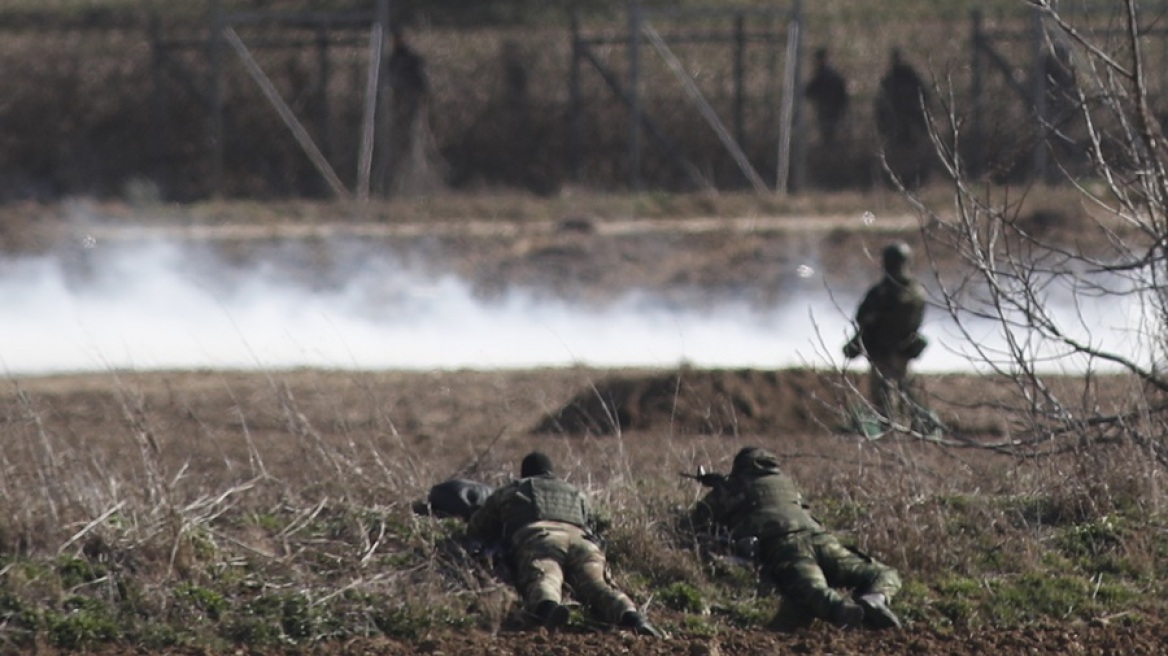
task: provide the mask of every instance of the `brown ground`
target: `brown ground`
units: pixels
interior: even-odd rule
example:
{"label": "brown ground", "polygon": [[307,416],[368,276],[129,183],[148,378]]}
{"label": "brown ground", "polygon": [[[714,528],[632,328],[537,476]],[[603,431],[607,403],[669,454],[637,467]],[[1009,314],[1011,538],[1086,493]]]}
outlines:
{"label": "brown ground", "polygon": [[[422,469],[416,481],[405,484],[420,498],[429,482],[454,473],[488,479],[510,472],[518,458],[532,447],[546,450],[574,476],[604,476],[609,468],[624,467],[629,475],[673,483],[676,472],[702,462],[724,467],[732,453],[746,443],[760,443],[783,454],[792,469],[810,481],[832,481],[865,459],[876,468],[908,453],[924,476],[975,477],[993,459],[983,452],[968,453],[900,442],[883,447],[830,429],[832,419],[818,395],[831,396],[832,378],[805,371],[755,372],[683,372],[677,409],[661,407],[662,388],[676,373],[621,371],[551,370],[515,372],[347,373],[301,372],[272,374],[169,373],[66,377],[14,381],[0,402],[8,419],[19,415],[14,389],[20,387],[44,421],[44,430],[78,437],[124,433],[130,420],[122,412],[128,397],[146,413],[144,424],[166,429],[151,435],[169,470],[188,462],[192,477],[204,476],[208,489],[222,489],[225,482],[214,482],[225,461],[243,462],[247,456],[237,442],[213,438],[235,434],[246,416],[252,438],[272,474],[289,479],[314,475],[301,442],[288,448],[290,424],[282,409],[291,404],[325,441],[339,445],[374,428],[375,439],[395,439],[381,433],[391,418],[407,460]],[[324,654],[457,654],[466,656],[648,654],[980,654],[1161,654],[1168,628],[1159,618],[1121,617],[1088,623],[980,630],[914,626],[898,633],[844,633],[822,625],[793,635],[722,627],[715,637],[680,633],[660,642],[619,633],[570,631],[553,637],[540,631],[504,630],[498,634],[437,632],[417,642],[374,639],[294,651]],[[546,422],[579,395],[587,396],[599,390],[629,412],[622,438],[548,435]],[[949,376],[927,380],[962,395],[983,393],[987,383],[971,377]],[[681,617],[658,609],[655,620],[681,627]],[[128,457],[95,449],[88,454],[94,459]],[[87,653],[125,653],[121,647]],[[699,403],[711,410],[699,421]],[[116,450],[118,439],[98,442]]]}
{"label": "brown ground", "polygon": [[[675,473],[703,464],[721,468],[744,443],[761,444],[782,454],[795,474],[811,481],[809,493],[838,481],[860,462],[878,468],[908,456],[914,460],[914,474],[942,479],[973,479],[996,461],[986,454],[911,442],[869,442],[842,430],[848,422],[841,409],[856,401],[848,380],[838,374],[804,371],[604,371],[572,369],[506,372],[323,372],[106,374],[11,380],[0,397],[4,425],[15,426],[36,415],[43,431],[91,444],[93,462],[123,458],[125,440],[94,439],[145,426],[151,448],[161,454],[163,471],[176,471],[184,465],[210,489],[220,489],[231,477],[222,464],[247,462],[248,453],[237,437],[244,426],[271,473],[291,479],[323,469],[310,453],[288,447],[289,433],[310,426],[313,438],[361,451],[363,439],[399,453],[402,467],[416,475],[397,484],[420,499],[428,485],[453,474],[494,481],[512,471],[520,455],[538,446],[580,478],[634,477],[693,492]],[[820,262],[835,263],[833,275],[853,286],[865,285],[874,267],[865,255],[886,240],[888,233],[854,234],[844,231],[692,231],[609,236],[615,225],[557,223],[486,236],[402,237],[393,246],[409,253],[424,244],[432,257],[425,266],[454,271],[475,281],[486,295],[512,284],[527,284],[552,294],[597,300],[625,287],[638,286],[689,299],[730,291],[769,303],[784,292],[774,286],[810,251]],[[673,654],[688,656],[791,653],[808,654],[1161,654],[1168,636],[1168,626],[1159,618],[1120,618],[1089,623],[999,630],[954,630],[920,626],[883,634],[844,633],[823,626],[792,635],[722,628],[716,637],[680,635],[659,642],[617,633],[470,632],[463,634],[439,632],[417,643],[378,639],[299,650],[295,653],[346,654],[548,655]],[[936,407],[960,439],[994,439],[1011,430],[995,413],[963,405],[1001,393],[1001,382],[969,376],[943,376],[924,380]],[[605,413],[594,399],[605,398],[615,413]]]}
{"label": "brown ground", "polygon": [[[1147,622],[1135,626],[1099,625],[1033,627],[1012,631],[991,631],[942,633],[916,629],[884,634],[846,633],[827,628],[813,628],[794,635],[755,631],[728,630],[715,637],[673,637],[660,641],[618,633],[563,632],[552,635],[540,631],[491,634],[476,632],[441,635],[409,643],[386,639],[361,640],[337,645],[331,644],[293,650],[288,653],[328,656],[403,656],[415,654],[474,656],[603,656],[619,654],[650,656],[770,656],[776,654],[898,656],[908,654],[951,656],[1038,654],[1077,656],[1150,656],[1163,654],[1168,628],[1160,623]],[[95,656],[154,653],[126,648],[86,649]],[[206,656],[203,649],[181,649],[165,652],[173,656]],[[67,652],[45,649],[35,652],[47,656],[60,656]],[[241,649],[235,654],[260,654],[279,653]]]}

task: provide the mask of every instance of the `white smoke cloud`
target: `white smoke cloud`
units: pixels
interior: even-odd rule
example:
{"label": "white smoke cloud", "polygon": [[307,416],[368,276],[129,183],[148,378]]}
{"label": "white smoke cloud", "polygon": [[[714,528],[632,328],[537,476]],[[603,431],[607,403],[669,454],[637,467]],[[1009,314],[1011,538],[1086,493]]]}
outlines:
{"label": "white smoke cloud", "polygon": [[[667,305],[635,289],[599,310],[518,290],[488,301],[477,296],[467,282],[448,275],[433,276],[410,269],[385,254],[370,256],[371,250],[313,248],[332,262],[319,273],[302,264],[310,254],[299,246],[275,246],[247,265],[233,264],[202,246],[165,242],[88,243],[78,257],[18,257],[0,261],[0,301],[7,313],[0,325],[0,368],[10,376],[111,370],[336,368],[343,369],[500,369],[586,365],[600,367],[670,367],[685,362],[702,367],[777,368],[795,366],[829,367],[841,365],[839,351],[850,330],[849,318],[857,298],[832,298],[815,275],[816,262],[798,268],[797,292],[780,306],[760,308],[739,300],[699,307]],[[923,371],[968,371],[969,340],[933,310],[924,331],[933,343],[916,366]],[[1085,315],[1106,317],[1105,324],[1125,324],[1134,310],[1094,309]],[[1003,341],[987,323],[976,342],[991,345]],[[1092,334],[1107,332],[1093,325]]]}

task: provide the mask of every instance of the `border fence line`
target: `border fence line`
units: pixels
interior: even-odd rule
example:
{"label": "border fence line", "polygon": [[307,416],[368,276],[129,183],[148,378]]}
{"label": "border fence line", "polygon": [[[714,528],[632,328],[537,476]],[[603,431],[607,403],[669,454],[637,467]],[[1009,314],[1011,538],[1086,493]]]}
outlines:
{"label": "border fence line", "polygon": [[[640,0],[625,0],[623,18],[584,28],[578,0],[566,7],[570,46],[560,82],[567,90],[558,156],[568,181],[581,182],[589,151],[584,126],[589,112],[616,107],[628,123],[603,127],[623,130],[622,182],[632,192],[661,185],[661,161],[687,189],[710,191],[743,185],[759,193],[795,193],[824,184],[808,161],[809,151],[823,159],[834,154],[808,141],[809,115],[803,77],[806,44],[814,27],[799,0],[745,7],[654,6]],[[316,11],[234,11],[225,9],[230,0],[206,0],[207,12],[165,22],[156,14],[121,11],[83,19],[50,20],[45,16],[10,17],[0,11],[0,33],[93,30],[142,31],[149,48],[151,89],[141,95],[153,118],[147,132],[157,161],[161,161],[168,128],[166,108],[176,90],[205,113],[206,139],[200,153],[209,195],[225,194],[225,160],[232,145],[228,103],[229,53],[233,50],[323,180],[336,196],[390,196],[395,162],[408,156],[390,136],[394,129],[393,90],[387,74],[393,0],[368,0],[368,10]],[[1057,133],[1069,144],[1075,137],[1063,105],[1070,91],[1059,88],[1059,66],[1069,71],[1070,84],[1083,84],[1084,62],[1075,60],[1074,43],[1036,9],[995,18],[976,8],[969,12],[967,100],[971,135],[963,155],[971,173],[983,173],[991,164],[988,144],[995,109],[1007,103],[1030,124],[1014,127],[1027,141],[1019,169],[1030,179],[1057,182],[1064,172],[1042,136]],[[264,64],[243,54],[280,49],[315,55],[314,82],[318,111],[300,118],[263,71]],[[354,124],[330,109],[335,52],[344,47],[347,53],[368,51],[366,84],[357,92],[361,118]],[[1083,22],[1082,35],[1109,37],[1108,2],[1076,2],[1062,8],[1066,15]],[[1156,19],[1168,13],[1168,0],[1146,4],[1148,19],[1139,30],[1168,70],[1168,27]],[[680,103],[697,109],[706,137],[714,136],[722,151],[716,172],[707,151],[695,158],[693,126],[677,119]],[[716,80],[700,79],[682,55],[685,48],[717,55],[723,74]],[[336,130],[352,128],[359,152],[339,165],[329,147]],[[657,76],[648,87],[654,52],[673,76],[668,86]],[[679,84],[683,101],[663,108],[654,96]],[[760,79],[778,91],[760,100]],[[848,147],[874,149],[870,142],[852,141]],[[1168,91],[1161,87],[1157,101],[1168,104]],[[655,167],[658,178],[646,180],[646,167]],[[443,135],[448,141],[460,137],[457,129]],[[765,132],[747,126],[765,124]]]}

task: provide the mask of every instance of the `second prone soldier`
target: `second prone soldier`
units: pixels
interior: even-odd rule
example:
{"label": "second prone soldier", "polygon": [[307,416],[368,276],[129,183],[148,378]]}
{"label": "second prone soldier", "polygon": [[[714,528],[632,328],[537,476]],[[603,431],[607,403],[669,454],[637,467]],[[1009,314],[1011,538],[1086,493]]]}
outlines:
{"label": "second prone soldier", "polygon": [[549,629],[560,628],[569,618],[569,609],[562,604],[565,582],[569,585],[574,596],[598,618],[608,623],[631,629],[638,634],[659,637],[663,636],[637,609],[629,597],[612,586],[606,574],[606,560],[592,533],[596,518],[586,497],[580,490],[556,476],[549,456],[537,451],[526,455],[521,464],[520,478],[496,490],[470,519],[467,532],[468,537],[487,543],[501,543],[511,559],[516,585],[528,612]]}
{"label": "second prone soldier", "polygon": [[[696,532],[727,532],[736,545],[749,541],[762,575],[775,585],[784,600],[776,623],[787,629],[796,628],[816,618],[823,619],[841,628],[899,629],[901,621],[887,606],[902,584],[896,570],[864,554],[844,546],[811,515],[793,479],[781,470],[776,456],[761,448],[745,447],[735,457],[730,475],[721,478],[690,512],[690,519]],[[852,588],[851,596],[845,596],[838,591],[839,587]]]}

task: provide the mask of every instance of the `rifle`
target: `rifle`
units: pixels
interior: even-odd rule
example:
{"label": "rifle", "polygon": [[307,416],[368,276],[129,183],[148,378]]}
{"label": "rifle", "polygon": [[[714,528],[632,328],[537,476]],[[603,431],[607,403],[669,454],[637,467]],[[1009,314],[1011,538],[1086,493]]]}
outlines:
{"label": "rifle", "polygon": [[718,489],[726,485],[728,481],[728,477],[726,475],[714,472],[707,472],[704,466],[699,466],[697,473],[692,473],[680,472],[681,477],[689,478],[698,481],[705,487]]}
{"label": "rifle", "polygon": [[[704,542],[704,547],[709,555],[722,554],[714,557],[723,558],[737,565],[752,566],[757,560],[759,549],[759,539],[753,536],[735,537],[730,527],[718,526],[715,521],[714,531],[704,537],[700,535],[696,536],[700,544]],[[698,471],[694,474],[683,472],[679,475],[699,482],[705,487],[720,490],[729,485],[731,479],[726,475],[714,472],[707,472],[703,466],[699,466]]]}

